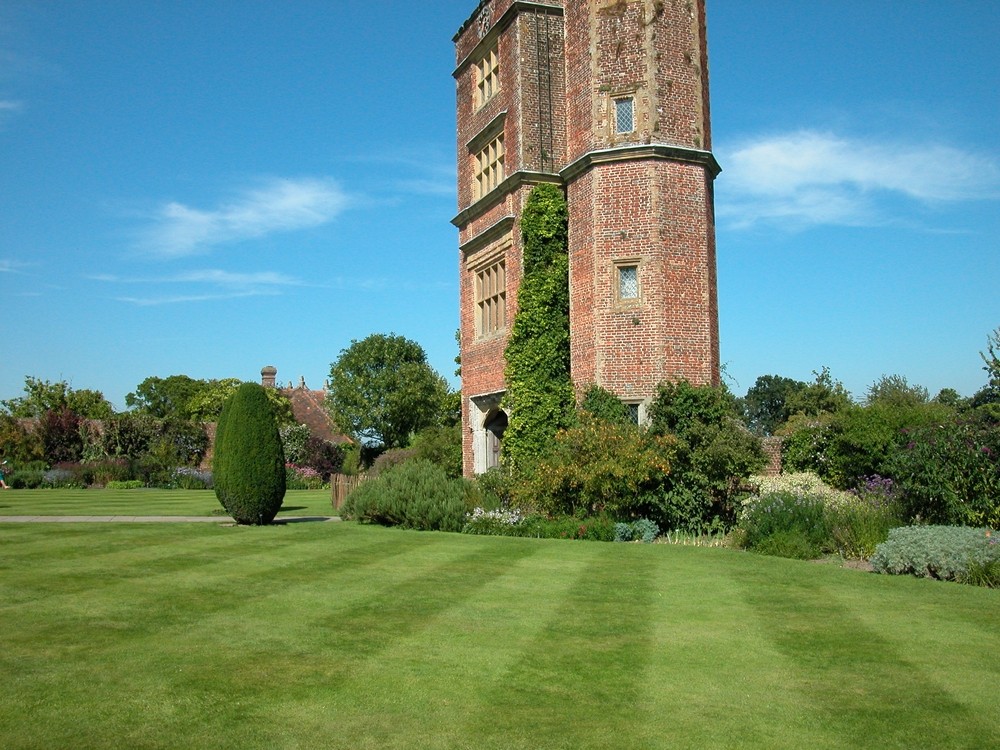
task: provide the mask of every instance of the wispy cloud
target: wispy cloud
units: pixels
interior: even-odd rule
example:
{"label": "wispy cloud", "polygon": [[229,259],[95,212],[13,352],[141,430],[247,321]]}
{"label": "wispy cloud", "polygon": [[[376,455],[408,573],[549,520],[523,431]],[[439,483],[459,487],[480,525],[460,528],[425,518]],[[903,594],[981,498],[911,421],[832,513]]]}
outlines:
{"label": "wispy cloud", "polygon": [[4,99],[0,99],[0,125],[4,124],[8,119],[20,113],[25,109],[25,104],[21,101]]}
{"label": "wispy cloud", "polygon": [[29,264],[19,261],[11,259],[6,259],[0,258],[0,273],[20,273],[23,269],[28,267]]}
{"label": "wispy cloud", "polygon": [[289,232],[319,226],[332,220],[349,205],[349,198],[333,180],[313,178],[284,179],[270,179],[257,187],[242,191],[231,200],[209,209],[196,208],[177,202],[170,202],[160,207],[151,218],[151,223],[141,234],[140,247],[153,255],[164,258],[176,258],[205,253],[217,246],[257,238],[276,233]]}
{"label": "wispy cloud", "polygon": [[792,228],[819,224],[866,225],[890,223],[895,219],[884,203],[889,198],[904,198],[925,206],[965,200],[1000,198],[1000,168],[994,160],[944,144],[910,144],[884,139],[860,140],[814,131],[802,131],[748,140],[722,156],[725,172],[720,191],[724,196],[717,207],[719,218],[740,229],[762,222],[781,223]]}
{"label": "wispy cloud", "polygon": [[199,302],[257,296],[273,296],[281,294],[286,287],[306,286],[305,282],[287,275],[273,272],[237,273],[216,269],[203,269],[159,277],[124,277],[113,275],[100,275],[90,276],[94,280],[108,283],[125,285],[162,286],[166,285],[183,286],[183,291],[170,294],[128,295],[115,297],[117,301],[144,306]]}

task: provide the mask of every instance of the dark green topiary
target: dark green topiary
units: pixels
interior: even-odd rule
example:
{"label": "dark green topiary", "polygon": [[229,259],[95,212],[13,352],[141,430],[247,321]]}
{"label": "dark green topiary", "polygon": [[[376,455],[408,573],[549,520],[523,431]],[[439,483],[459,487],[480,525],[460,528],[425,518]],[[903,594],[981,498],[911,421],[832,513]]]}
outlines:
{"label": "dark green topiary", "polygon": [[271,523],[281,506],[286,490],[286,478],[283,451],[275,415],[263,387],[253,383],[243,383],[225,403],[218,422],[213,467],[215,492],[223,507],[240,524],[262,525]]}

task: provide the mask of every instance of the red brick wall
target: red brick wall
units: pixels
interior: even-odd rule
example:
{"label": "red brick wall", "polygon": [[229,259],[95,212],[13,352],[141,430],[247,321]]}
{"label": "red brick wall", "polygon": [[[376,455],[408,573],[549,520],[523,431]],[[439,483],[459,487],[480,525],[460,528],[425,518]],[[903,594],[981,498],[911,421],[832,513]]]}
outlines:
{"label": "red brick wall", "polygon": [[[458,195],[460,246],[512,216],[513,243],[506,260],[508,325],[516,311],[516,293],[521,277],[521,245],[517,221],[532,180],[472,206],[473,163],[468,144],[504,111],[505,172],[556,172],[597,151],[660,144],[701,151],[710,148],[704,0],[544,0],[549,5],[563,7],[565,12],[540,12],[537,3],[517,3],[513,0],[483,0],[456,36]],[[697,383],[720,382],[712,176],[707,166],[682,159],[664,159],[662,154],[623,154],[624,160],[594,163],[582,171],[569,169],[566,185],[570,214],[570,255],[572,376],[578,387],[597,382],[624,398],[646,398],[663,379],[685,378]],[[459,251],[464,411],[470,396],[502,391],[506,334],[477,341],[475,331],[474,275],[468,271],[469,254]],[[490,103],[474,112],[474,62],[495,36],[498,41],[500,91]],[[617,303],[615,259],[638,259],[641,298],[635,303]],[[611,112],[615,95],[634,96],[636,128],[631,134],[615,134]],[[473,465],[469,413],[464,413],[466,471]],[[493,36],[481,41],[478,19],[488,9]],[[539,67],[539,40],[548,39],[551,57]],[[552,85],[552,97],[539,85],[540,75]]]}

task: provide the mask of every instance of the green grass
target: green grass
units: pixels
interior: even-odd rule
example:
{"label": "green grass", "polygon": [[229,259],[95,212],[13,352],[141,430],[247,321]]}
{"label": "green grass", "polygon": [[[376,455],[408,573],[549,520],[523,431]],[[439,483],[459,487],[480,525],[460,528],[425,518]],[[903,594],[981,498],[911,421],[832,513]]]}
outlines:
{"label": "green grass", "polygon": [[464,536],[338,524],[296,524],[260,528],[194,524],[0,524],[0,748],[628,748],[983,748],[997,745],[1000,632],[1000,592],[931,581],[892,577],[718,549]]}
{"label": "green grass", "polygon": [[[223,509],[212,490],[171,490],[149,489],[112,490],[76,489],[39,489],[35,490],[0,490],[0,516],[29,515],[59,516],[118,515],[208,516],[222,513]],[[286,494],[278,519],[284,516],[335,515],[332,507],[330,490],[290,490]]]}

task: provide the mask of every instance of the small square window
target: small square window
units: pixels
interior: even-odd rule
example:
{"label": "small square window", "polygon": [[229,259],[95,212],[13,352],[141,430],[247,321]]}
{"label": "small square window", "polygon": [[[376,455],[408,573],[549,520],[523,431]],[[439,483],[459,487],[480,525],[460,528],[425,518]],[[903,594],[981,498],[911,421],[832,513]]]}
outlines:
{"label": "small square window", "polygon": [[635,131],[634,102],[634,97],[622,97],[614,100],[615,110],[615,132],[618,134],[626,134]]}
{"label": "small square window", "polygon": [[639,298],[638,272],[638,267],[635,265],[623,265],[618,267],[618,296],[620,300],[634,300]]}
{"label": "small square window", "polygon": [[640,424],[640,403],[626,403],[624,404],[631,422],[636,425]]}

